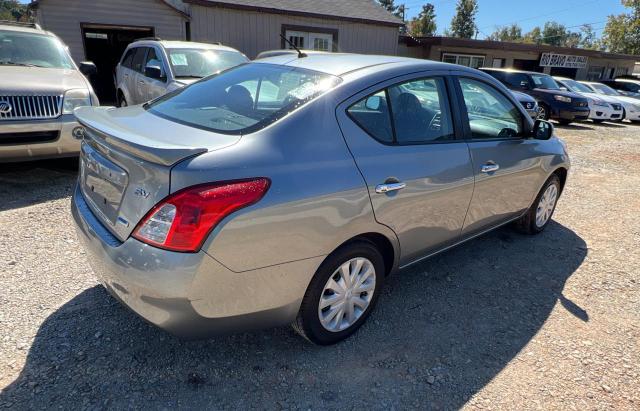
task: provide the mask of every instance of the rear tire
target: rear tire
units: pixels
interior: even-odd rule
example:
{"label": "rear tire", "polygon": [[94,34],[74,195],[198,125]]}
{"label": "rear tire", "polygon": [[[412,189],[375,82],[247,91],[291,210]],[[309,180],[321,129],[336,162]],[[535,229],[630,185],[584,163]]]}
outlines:
{"label": "rear tire", "polygon": [[367,241],[359,241],[347,245],[337,250],[328,257],[317,270],[305,294],[296,320],[292,325],[299,334],[314,344],[323,345],[331,345],[346,339],[360,328],[374,308],[384,281],[385,273],[384,259],[375,245]]}
{"label": "rear tire", "polygon": [[561,185],[559,177],[554,174],[545,183],[533,204],[526,214],[516,222],[515,227],[522,233],[533,235],[541,233],[547,226],[551,220],[561,192]]}

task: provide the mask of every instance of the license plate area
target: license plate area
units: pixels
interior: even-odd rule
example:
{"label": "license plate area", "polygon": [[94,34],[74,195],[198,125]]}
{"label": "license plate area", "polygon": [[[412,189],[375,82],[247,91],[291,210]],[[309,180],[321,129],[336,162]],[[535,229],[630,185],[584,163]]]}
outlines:
{"label": "license plate area", "polygon": [[82,143],[82,153],[80,161],[80,177],[82,190],[88,202],[97,213],[104,219],[112,225],[114,225],[117,218],[124,193],[128,184],[128,175],[124,170],[85,143]]}

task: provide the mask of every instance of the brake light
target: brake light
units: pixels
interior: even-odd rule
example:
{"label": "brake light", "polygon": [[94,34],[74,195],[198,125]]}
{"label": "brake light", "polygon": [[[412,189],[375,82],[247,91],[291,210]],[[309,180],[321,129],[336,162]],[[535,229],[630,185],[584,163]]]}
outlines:
{"label": "brake light", "polygon": [[208,184],[186,188],[171,195],[152,208],[138,225],[132,235],[136,239],[153,246],[173,251],[188,252],[195,252],[199,250],[208,235],[219,222],[233,212],[256,203],[265,195],[270,185],[270,180],[266,178]]}

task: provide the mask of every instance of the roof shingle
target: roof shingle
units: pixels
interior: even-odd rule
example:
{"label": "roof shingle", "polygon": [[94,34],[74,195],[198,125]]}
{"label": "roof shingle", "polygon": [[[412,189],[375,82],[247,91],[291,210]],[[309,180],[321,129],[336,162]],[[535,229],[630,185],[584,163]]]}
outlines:
{"label": "roof shingle", "polygon": [[404,24],[401,19],[391,14],[372,0],[182,0],[187,3],[209,6],[213,6],[270,12],[281,14],[306,15],[310,16],[346,20],[358,21],[388,25],[400,26]]}

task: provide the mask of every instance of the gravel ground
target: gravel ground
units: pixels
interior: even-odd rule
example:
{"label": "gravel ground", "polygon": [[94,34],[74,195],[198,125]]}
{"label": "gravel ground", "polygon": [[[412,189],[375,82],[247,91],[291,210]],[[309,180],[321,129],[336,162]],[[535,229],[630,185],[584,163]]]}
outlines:
{"label": "gravel ground", "polygon": [[390,277],[376,311],[361,331],[348,341],[326,349],[307,344],[288,327],[222,337],[200,342],[183,342],[145,323],[107,295],[94,279],[76,239],[69,211],[69,199],[75,178],[74,162],[52,162],[1,167],[0,171],[0,408],[18,409],[65,408],[259,408],[394,409],[415,408],[452,409],[640,409],[640,160],[640,126],[586,125],[558,128],[558,134],[568,142],[574,166],[569,183],[549,230],[537,237],[523,236],[506,227]]}

